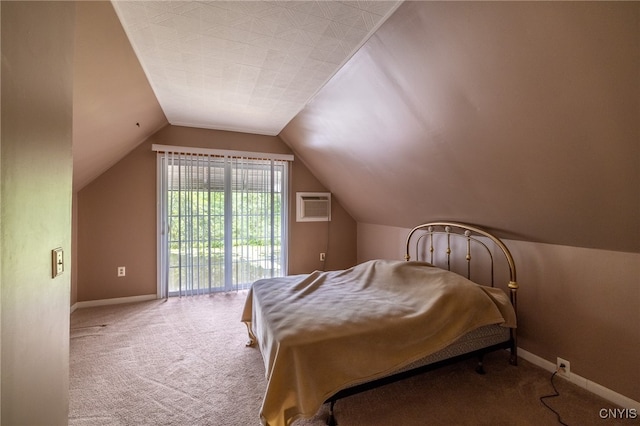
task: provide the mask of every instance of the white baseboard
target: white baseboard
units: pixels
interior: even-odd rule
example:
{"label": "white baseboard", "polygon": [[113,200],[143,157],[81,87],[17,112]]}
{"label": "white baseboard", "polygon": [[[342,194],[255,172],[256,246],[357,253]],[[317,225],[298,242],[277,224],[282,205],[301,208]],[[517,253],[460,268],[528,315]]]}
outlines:
{"label": "white baseboard", "polygon": [[[601,385],[591,381],[572,372],[571,371],[569,379],[564,378],[572,383],[613,403],[623,408],[634,409],[640,412],[640,402],[634,400],[618,393]],[[556,364],[542,358],[518,347],[518,356],[529,362],[550,372],[556,371]]]}
{"label": "white baseboard", "polygon": [[82,308],[118,304],[139,302],[153,300],[157,299],[157,294],[150,294],[148,295],[144,295],[125,297],[97,300],[77,302],[71,307],[71,314],[77,309]]}

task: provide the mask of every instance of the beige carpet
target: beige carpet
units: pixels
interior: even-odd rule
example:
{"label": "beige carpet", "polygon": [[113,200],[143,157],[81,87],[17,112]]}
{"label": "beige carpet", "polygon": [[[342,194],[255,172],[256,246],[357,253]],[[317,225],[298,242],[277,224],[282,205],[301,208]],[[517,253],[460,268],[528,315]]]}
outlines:
{"label": "beige carpet", "polygon": [[[71,318],[70,378],[70,426],[128,425],[259,425],[258,413],[265,388],[264,368],[259,350],[243,346],[247,340],[246,328],[239,320],[246,292],[81,309],[75,311]],[[556,415],[543,406],[538,397],[554,392],[550,382],[550,374],[522,360],[517,368],[507,364],[508,353],[502,351],[486,357],[486,375],[475,374],[473,361],[463,362],[338,401],[334,410],[340,426],[429,425],[558,425]],[[563,421],[569,425],[638,424],[638,420],[622,421],[601,420],[598,414],[601,408],[615,408],[611,404],[561,379],[554,379],[561,396],[546,401],[560,412]],[[323,425],[329,408],[325,404],[314,419],[296,421],[295,426]]]}

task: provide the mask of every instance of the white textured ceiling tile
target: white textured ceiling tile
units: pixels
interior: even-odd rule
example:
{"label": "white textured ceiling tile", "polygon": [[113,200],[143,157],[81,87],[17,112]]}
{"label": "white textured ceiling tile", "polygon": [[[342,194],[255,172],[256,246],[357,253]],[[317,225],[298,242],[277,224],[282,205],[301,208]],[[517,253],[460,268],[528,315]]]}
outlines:
{"label": "white textured ceiling tile", "polygon": [[315,49],[333,50],[334,49],[338,46],[340,45],[340,39],[333,37],[326,37],[326,36],[321,38],[315,46]]}
{"label": "white textured ceiling tile", "polygon": [[169,121],[210,127],[277,134],[331,76],[379,22],[397,2],[329,1],[267,1],[158,1],[115,1],[114,5],[150,82]]}
{"label": "white textured ceiling tile", "polygon": [[275,99],[279,100],[283,94],[286,89],[282,87],[278,87],[272,86],[269,90],[269,96],[274,98]]}
{"label": "white textured ceiling tile", "polygon": [[278,99],[277,107],[283,111],[293,111],[297,109],[299,103],[293,102],[283,97],[279,98],[281,99]]}
{"label": "white textured ceiling tile", "polygon": [[336,47],[335,55],[338,57],[339,56],[343,57],[347,57],[353,53],[354,49],[354,45],[351,43],[343,41],[341,41],[338,47]]}
{"label": "white textured ceiling tile", "polygon": [[325,16],[321,7],[320,6],[318,1],[307,0],[305,1],[292,1],[287,3],[287,7],[298,12],[317,17],[323,17]]}
{"label": "white textured ceiling tile", "polygon": [[330,19],[332,19],[333,13],[334,15],[333,7],[332,3],[337,3],[335,2],[328,1],[318,0],[320,1],[316,1],[318,8],[321,12],[323,17]]}
{"label": "white textured ceiling tile", "polygon": [[203,50],[202,52],[203,56],[214,56],[219,54],[220,50],[226,48],[227,41],[223,38],[208,34],[202,34],[201,41],[201,47]]}
{"label": "white textured ceiling tile", "polygon": [[241,70],[242,66],[238,64],[233,63],[229,63],[224,66],[223,73],[223,77],[235,82],[236,79],[238,74]]}
{"label": "white textured ceiling tile", "polygon": [[354,26],[360,23],[362,14],[363,12],[358,9],[347,6],[343,6],[336,14],[332,20],[350,26]]}
{"label": "white textured ceiling tile", "polygon": [[313,59],[314,60],[323,62],[327,62],[331,54],[331,52],[325,49],[324,49],[317,48],[313,50],[309,56],[309,59]]}
{"label": "white textured ceiling tile", "polygon": [[348,25],[349,27],[356,28],[363,31],[366,33],[370,30],[367,27],[367,19],[372,15],[365,11],[359,11],[359,14],[348,22],[341,21],[341,23]]}
{"label": "white textured ceiling tile", "polygon": [[385,16],[392,9],[397,6],[398,2],[394,1],[365,0],[359,0],[358,2],[360,8],[369,12],[377,15],[381,17]]}
{"label": "white textured ceiling tile", "polygon": [[179,6],[179,1],[145,1],[145,3],[148,3],[148,10],[150,14],[157,14],[166,12],[170,12],[174,9]]}
{"label": "white textured ceiling tile", "polygon": [[239,13],[231,12],[227,12],[227,18],[225,22],[225,25],[235,30],[235,29],[247,31],[251,30],[253,22],[255,18],[249,15]]}
{"label": "white textured ceiling tile", "polygon": [[199,18],[194,18],[186,17],[182,15],[176,15],[173,20],[175,27],[179,33],[181,38],[191,34],[201,34],[204,28],[202,20]]}
{"label": "white textured ceiling tile", "polygon": [[137,49],[142,54],[146,54],[157,46],[157,40],[154,34],[152,29],[150,27],[146,27],[139,30],[131,34],[137,41],[136,45]]}
{"label": "white textured ceiling tile", "polygon": [[203,5],[203,7],[195,8],[188,11],[183,12],[183,15],[186,16],[199,19],[203,28],[210,26],[221,25],[225,23],[224,12],[222,9],[218,8],[213,5]]}
{"label": "white textured ceiling tile", "polygon": [[329,37],[333,37],[338,39],[342,39],[346,35],[350,28],[350,27],[339,22],[331,21],[330,25],[325,34],[325,36]]}
{"label": "white textured ceiling tile", "polygon": [[281,38],[274,36],[272,39],[272,44],[271,48],[274,49],[286,52],[290,49],[293,42],[292,40],[289,40]]}
{"label": "white textured ceiling tile", "polygon": [[266,51],[273,50],[277,48],[282,51],[286,51],[286,47],[278,40],[275,37],[256,34],[252,39],[250,43],[252,46],[264,48]]}
{"label": "white textured ceiling tile", "polygon": [[250,98],[250,94],[241,92],[236,90],[237,91],[229,92],[226,98],[227,103],[234,105],[239,105],[246,109],[250,109],[250,107],[248,106]]}
{"label": "white textured ceiling tile", "polygon": [[300,68],[303,63],[308,59],[309,55],[300,55],[289,54],[285,58],[281,65],[280,71],[292,73],[297,69]]}
{"label": "white textured ceiling tile", "polygon": [[260,67],[264,62],[267,55],[267,49],[262,48],[253,46],[247,46],[244,56],[242,59],[242,63],[246,65],[250,65],[256,67]]}
{"label": "white textured ceiling tile", "polygon": [[277,39],[287,40],[292,42],[296,41],[299,30],[295,28],[290,27],[284,24],[279,24],[275,32],[274,37]]}
{"label": "white textured ceiling tile", "polygon": [[204,49],[202,45],[202,40],[192,40],[190,41],[184,41],[179,44],[177,48],[181,53],[193,56],[197,56],[201,60],[206,56],[203,55]]}
{"label": "white textured ceiling tile", "polygon": [[270,75],[266,72],[275,70],[275,71],[279,70],[282,66],[287,57],[287,53],[273,50],[269,50],[264,60],[262,66],[264,72],[265,70],[265,75]]}
{"label": "white textured ceiling tile", "polygon": [[156,24],[152,24],[149,28],[157,42],[170,41],[168,42],[175,41],[178,37],[178,32],[173,28]]}
{"label": "white textured ceiling tile", "polygon": [[332,21],[323,17],[316,17],[312,20],[311,20],[305,25],[304,30],[310,33],[314,33],[316,34],[323,35],[326,30]]}
{"label": "white textured ceiling tile", "polygon": [[223,38],[231,42],[238,43],[242,43],[246,42],[247,37],[245,33],[248,33],[248,31],[238,28],[234,28],[226,26],[221,27],[224,29]]}
{"label": "white textured ceiling tile", "polygon": [[262,96],[268,96],[268,92],[271,87],[273,87],[273,83],[276,79],[277,73],[273,73],[272,75],[267,75],[263,72],[261,72],[256,81],[256,86],[254,87],[254,91],[257,95]]}
{"label": "white textured ceiling tile", "polygon": [[256,4],[260,5],[260,2],[248,1],[230,1],[221,1],[217,3],[223,8],[234,14],[240,14],[247,15]]}
{"label": "white textured ceiling tile", "polygon": [[163,13],[158,13],[150,17],[149,16],[148,22],[151,24],[157,25],[171,20],[175,15],[171,13],[167,12],[161,12]]}
{"label": "white textured ceiling tile", "polygon": [[229,29],[223,25],[214,25],[210,26],[204,25],[201,34],[208,37],[214,37],[219,39],[226,40]]}
{"label": "white textured ceiling tile", "polygon": [[219,57],[225,61],[238,66],[242,64],[242,61],[246,47],[242,45],[233,45],[233,47],[228,47],[227,50]]}
{"label": "white textured ceiling tile", "polygon": [[259,68],[252,66],[245,65],[241,67],[240,76],[239,74],[240,79],[248,83],[252,88],[256,83],[259,77],[260,73]]}
{"label": "white textured ceiling tile", "polygon": [[254,1],[250,2],[251,6],[247,9],[247,13],[258,18],[260,18],[274,9],[281,7],[277,2],[271,1]]}
{"label": "white textured ceiling tile", "polygon": [[306,36],[301,37],[299,32],[297,39],[291,42],[288,46],[286,50],[287,52],[296,55],[303,54],[308,54],[313,48],[317,43],[314,38]]}
{"label": "white textured ceiling tile", "polygon": [[304,15],[301,14],[293,10],[288,7],[284,7],[280,10],[278,10],[278,21],[283,25],[294,28],[300,28],[304,21]]}
{"label": "white textured ceiling tile", "polygon": [[367,31],[363,30],[353,27],[347,29],[345,34],[344,34],[343,38],[345,42],[350,42],[354,47],[359,44],[360,41],[367,35]]}
{"label": "white textured ceiling tile", "polygon": [[347,20],[355,16],[359,13],[357,8],[352,7],[349,3],[345,3],[337,1],[332,2],[327,2],[327,7],[328,13],[327,18],[336,21]]}
{"label": "white textured ceiling tile", "polygon": [[155,57],[162,63],[181,63],[182,55],[179,51],[172,49],[160,49]]}
{"label": "white textured ceiling tile", "polygon": [[380,17],[369,12],[363,12],[361,16],[361,25],[356,27],[359,28],[367,32],[367,33],[374,29],[378,22]]}
{"label": "white textured ceiling tile", "polygon": [[[224,15],[226,25],[231,26],[235,25],[236,23],[240,24],[242,23],[246,23],[246,21],[249,17],[247,14],[240,10],[229,9],[226,5],[223,9],[223,17]],[[236,3],[236,2],[231,2],[231,4]]]}
{"label": "white textured ceiling tile", "polygon": [[120,7],[120,2],[114,2],[114,7],[120,17],[125,20],[128,24],[129,30],[147,25],[149,24],[149,18],[147,14],[147,10],[144,5],[133,4],[127,7]]}
{"label": "white textured ceiling tile", "polygon": [[202,5],[197,2],[187,1],[176,1],[176,6],[172,9],[172,13],[184,15],[189,15],[191,11],[196,11],[202,9]]}
{"label": "white textured ceiling tile", "polygon": [[203,60],[203,69],[201,72],[204,78],[208,81],[218,79],[223,79],[223,66],[218,62],[214,62]]}
{"label": "white textured ceiling tile", "polygon": [[274,22],[280,24],[287,21],[287,17],[286,13],[287,11],[285,7],[279,6],[275,6],[260,14],[260,19],[269,22]]}
{"label": "white textured ceiling tile", "polygon": [[279,72],[275,77],[272,84],[272,87],[277,88],[281,88],[286,89],[289,85],[291,83],[292,77],[290,74],[286,73]]}
{"label": "white textured ceiling tile", "polygon": [[263,103],[266,99],[270,99],[268,97],[268,93],[270,85],[265,85],[258,82],[254,88],[253,89],[252,93],[255,98],[260,99]]}
{"label": "white textured ceiling tile", "polygon": [[251,22],[250,28],[251,32],[262,35],[273,36],[278,26],[278,22],[268,21],[254,17],[252,17]]}
{"label": "white textured ceiling tile", "polygon": [[288,99],[293,102],[304,102],[308,96],[308,94],[304,91],[299,90],[295,88],[290,87],[286,87],[284,94],[284,97]]}
{"label": "white textured ceiling tile", "polygon": [[307,44],[311,46],[315,46],[323,37],[323,35],[319,33],[306,31],[301,32],[304,36],[304,44]]}
{"label": "white textured ceiling tile", "polygon": [[[180,52],[183,47],[183,43],[177,39],[163,38],[159,38],[155,37],[155,46],[151,49],[149,49],[143,53],[144,57],[151,61],[159,57],[162,52],[166,50]],[[167,66],[171,63],[166,63]]]}

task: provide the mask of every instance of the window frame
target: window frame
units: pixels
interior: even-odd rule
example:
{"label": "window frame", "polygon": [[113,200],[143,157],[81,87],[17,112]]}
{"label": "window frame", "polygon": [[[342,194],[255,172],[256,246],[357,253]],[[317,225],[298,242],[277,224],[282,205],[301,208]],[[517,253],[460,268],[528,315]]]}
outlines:
{"label": "window frame", "polygon": [[[279,266],[282,273],[286,275],[288,271],[288,234],[290,186],[289,178],[290,172],[290,164],[294,159],[294,155],[197,148],[161,145],[154,144],[151,149],[157,153],[157,171],[156,175],[157,189],[157,298],[169,298],[168,278],[169,270],[168,222],[168,203],[164,196],[168,192],[166,175],[167,155],[200,155],[214,157],[224,160],[226,180],[229,173],[234,173],[232,162],[236,159],[241,159],[246,162],[258,160],[271,161],[271,172],[273,180],[274,166],[275,162],[284,163],[282,170],[281,191],[280,245],[281,249]],[[233,259],[226,259],[227,254],[225,254],[225,268],[224,289],[219,291],[227,291],[237,289],[238,282],[233,284],[233,266]],[[231,234],[225,223],[225,253],[230,251],[233,247],[226,248],[231,239]],[[225,206],[225,216],[231,211]],[[230,172],[226,169],[229,163]],[[233,186],[230,179],[229,186]]]}

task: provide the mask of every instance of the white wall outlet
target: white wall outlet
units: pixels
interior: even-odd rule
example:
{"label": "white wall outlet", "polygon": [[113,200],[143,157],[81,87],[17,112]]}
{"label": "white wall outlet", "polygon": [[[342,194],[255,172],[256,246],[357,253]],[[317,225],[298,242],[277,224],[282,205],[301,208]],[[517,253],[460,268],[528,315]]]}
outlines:
{"label": "white wall outlet", "polygon": [[117,268],[117,276],[120,277],[124,277],[126,274],[126,268],[123,266],[121,266]]}
{"label": "white wall outlet", "polygon": [[323,251],[321,254],[320,252],[320,261],[325,261],[326,257],[326,255]]}
{"label": "white wall outlet", "polygon": [[570,362],[561,358],[557,357],[557,362],[556,371],[558,376],[563,377],[568,379],[570,376]]}

